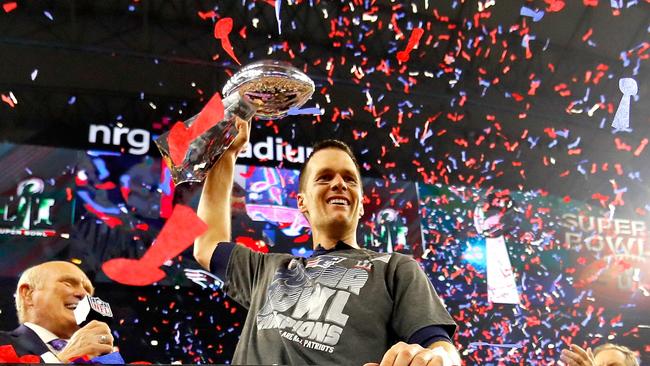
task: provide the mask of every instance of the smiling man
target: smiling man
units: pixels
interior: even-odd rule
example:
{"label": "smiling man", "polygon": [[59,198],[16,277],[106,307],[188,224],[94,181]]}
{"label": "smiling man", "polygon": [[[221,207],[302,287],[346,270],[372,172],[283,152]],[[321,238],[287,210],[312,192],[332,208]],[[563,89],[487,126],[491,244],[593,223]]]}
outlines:
{"label": "smiling man", "polygon": [[85,274],[74,264],[62,261],[51,261],[29,268],[20,276],[15,296],[16,307],[20,326],[11,332],[0,332],[0,345],[11,344],[19,355],[39,355],[44,363],[64,363],[78,357],[87,356],[91,358],[112,352],[113,348],[113,340],[108,325],[102,322],[93,321],[81,328],[77,326],[73,310],[86,295],[92,295],[94,288]]}
{"label": "smiling man", "polygon": [[249,125],[240,119],[237,123],[239,133],[234,143],[212,169],[206,180],[197,213],[208,225],[209,229],[195,241],[194,256],[199,263],[224,280],[226,293],[249,310],[233,360],[233,364],[333,364],[350,365],[379,364],[383,366],[422,365],[439,366],[460,365],[460,358],[451,341],[456,326],[418,263],[410,257],[396,253],[378,253],[360,248],[356,240],[358,221],[363,215],[363,198],[360,172],[355,158],[348,146],[339,141],[329,140],[317,144],[301,171],[297,201],[298,208],[310,223],[315,253],[308,259],[285,254],[261,254],[231,242],[230,200],[236,157],[248,141]]}

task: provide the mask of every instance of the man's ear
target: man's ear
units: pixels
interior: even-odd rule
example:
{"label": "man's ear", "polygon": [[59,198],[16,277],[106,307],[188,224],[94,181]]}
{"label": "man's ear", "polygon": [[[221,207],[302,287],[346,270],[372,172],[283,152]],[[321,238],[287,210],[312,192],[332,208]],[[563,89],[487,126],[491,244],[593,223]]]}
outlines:
{"label": "man's ear", "polygon": [[32,300],[33,288],[28,284],[24,283],[19,287],[18,292],[18,296],[20,296],[25,306],[26,307],[32,304]]}
{"label": "man's ear", "polygon": [[307,212],[307,208],[305,204],[305,200],[304,193],[298,193],[297,196],[297,206],[300,212],[304,214],[305,213]]}
{"label": "man's ear", "polygon": [[362,203],[360,205],[359,216],[359,220],[363,217],[364,213],[364,207]]}

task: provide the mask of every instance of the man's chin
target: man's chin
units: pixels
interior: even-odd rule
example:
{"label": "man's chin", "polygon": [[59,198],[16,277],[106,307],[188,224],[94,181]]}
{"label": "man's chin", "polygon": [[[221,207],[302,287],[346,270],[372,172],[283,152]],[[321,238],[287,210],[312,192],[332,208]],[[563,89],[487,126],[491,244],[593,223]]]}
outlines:
{"label": "man's chin", "polygon": [[68,330],[73,332],[73,333],[80,328],[77,324],[76,321],[74,314],[70,314],[70,315],[65,317],[65,328]]}
{"label": "man's chin", "polygon": [[356,221],[350,219],[349,215],[332,215],[328,221],[328,225],[332,230],[341,231],[348,231],[348,229],[353,230],[351,229],[356,229]]}

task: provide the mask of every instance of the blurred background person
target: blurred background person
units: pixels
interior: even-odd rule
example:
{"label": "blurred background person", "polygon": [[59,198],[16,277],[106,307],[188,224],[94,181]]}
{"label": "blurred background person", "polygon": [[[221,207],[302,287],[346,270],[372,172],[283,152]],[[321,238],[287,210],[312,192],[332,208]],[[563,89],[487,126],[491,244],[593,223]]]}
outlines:
{"label": "blurred background person", "polygon": [[563,350],[561,354],[561,360],[568,366],[640,366],[635,353],[627,347],[610,343],[606,343],[594,349],[593,352],[590,347],[586,350],[574,344],[568,349]]}

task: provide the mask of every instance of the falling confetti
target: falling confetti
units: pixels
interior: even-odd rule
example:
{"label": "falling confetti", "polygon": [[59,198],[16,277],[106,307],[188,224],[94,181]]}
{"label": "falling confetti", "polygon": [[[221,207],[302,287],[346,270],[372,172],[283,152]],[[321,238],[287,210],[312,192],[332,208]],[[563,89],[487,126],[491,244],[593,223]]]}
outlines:
{"label": "falling confetti", "polygon": [[16,9],[18,5],[17,4],[16,2],[7,2],[3,4],[3,10],[6,12],[4,13],[8,13]]}
{"label": "falling confetti", "polygon": [[161,280],[166,276],[165,272],[159,269],[164,263],[177,255],[193,244],[193,240],[207,230],[207,225],[201,221],[191,208],[178,204],[153,244],[147,251],[142,258],[138,259],[117,258],[109,260],[102,265],[103,270],[109,278],[119,283],[134,286],[145,286]]}
{"label": "falling confetti", "polygon": [[544,16],[545,12],[541,10],[534,10],[525,6],[522,6],[520,13],[521,16],[526,16],[532,18],[534,22],[539,22]]}
{"label": "falling confetti", "polygon": [[405,50],[397,52],[397,59],[402,62],[407,62],[410,57],[410,53],[417,45],[424,32],[424,30],[420,28],[415,28],[412,32]]}
{"label": "falling confetti", "polygon": [[233,27],[233,20],[229,17],[219,19],[215,25],[214,32],[214,37],[220,40],[222,48],[239,64],[241,65],[235,54],[231,43],[229,37]]}
{"label": "falling confetti", "polygon": [[[456,339],[467,365],[508,364],[555,364],[561,350],[571,343],[595,346],[604,341],[627,342],[648,353],[646,329],[637,319],[648,307],[648,275],[638,254],[641,243],[646,243],[650,201],[647,197],[649,138],[642,89],[650,54],[647,24],[623,37],[645,10],[643,1],[551,0],[513,4],[484,0],[469,4],[459,1],[372,2],[352,1],[335,5],[322,1],[259,0],[233,3],[211,2],[186,13],[203,28],[191,28],[213,42],[204,48],[213,49],[215,37],[232,60],[245,63],[265,59],[286,60],[312,77],[318,86],[309,107],[291,110],[286,120],[253,122],[252,145],[270,168],[247,166],[236,175],[243,191],[233,200],[233,239],[259,252],[289,252],[299,256],[310,255],[310,225],[294,209],[296,169],[307,155],[304,148],[316,140],[335,137],[352,143],[364,176],[364,204],[379,208],[361,221],[361,243],[371,250],[402,251],[416,256],[460,326]],[[116,326],[121,346],[135,343],[158,363],[228,363],[244,320],[242,309],[220,291],[220,280],[199,269],[187,250],[159,266],[168,276],[154,285],[129,290],[129,312]],[[110,258],[141,258],[165,222],[161,217],[162,199],[137,206],[143,192],[160,195],[167,187],[138,181],[138,176],[152,176],[156,183],[164,180],[159,161],[150,162],[156,173],[128,174],[114,169],[128,158],[117,145],[111,156],[94,150],[92,157],[108,161],[103,165],[90,158],[84,173],[76,174],[66,197],[77,202],[88,232],[110,232],[111,248],[96,253],[110,253]],[[490,301],[488,283],[489,242],[474,226],[476,204],[507,187],[516,204],[511,230],[503,234],[505,252],[518,297],[511,305]],[[218,82],[231,76],[230,58],[196,54],[190,56],[209,62],[215,81],[186,78],[196,99],[171,104],[150,91],[136,93],[155,131],[161,134],[206,99]],[[66,13],[51,5],[47,12],[7,1],[3,5],[8,22],[29,12],[55,30]],[[2,111],[15,114],[35,101],[21,89],[0,91]],[[69,110],[80,110],[90,99],[75,89],[59,100]],[[175,133],[175,160],[185,156],[187,140],[198,133],[187,128]],[[35,61],[24,60],[21,75],[40,69],[39,85],[52,73]],[[105,118],[133,129],[131,117],[121,111]],[[137,0],[120,10],[129,18],[144,10]],[[166,202],[186,196],[178,186],[176,192],[165,191]],[[36,166],[19,166],[21,174],[39,175]],[[84,250],[96,249],[98,239],[84,241]],[[160,74],[158,85],[171,86],[169,76]],[[157,56],[154,66],[164,65],[170,59]],[[235,25],[237,56],[231,42]],[[126,44],[134,34],[126,32],[121,41]],[[640,86],[633,94],[628,78]],[[113,241],[119,232],[130,240]],[[258,164],[253,154],[244,161]],[[94,260],[78,254],[85,264]],[[570,22],[573,32],[563,31]]]}
{"label": "falling confetti", "polygon": [[169,146],[171,158],[174,163],[179,164],[184,160],[191,142],[204,133],[217,123],[223,119],[224,115],[224,108],[223,103],[219,94],[215,94],[202,110],[196,119],[189,127],[182,122],[177,122],[170,131],[169,138]]}

